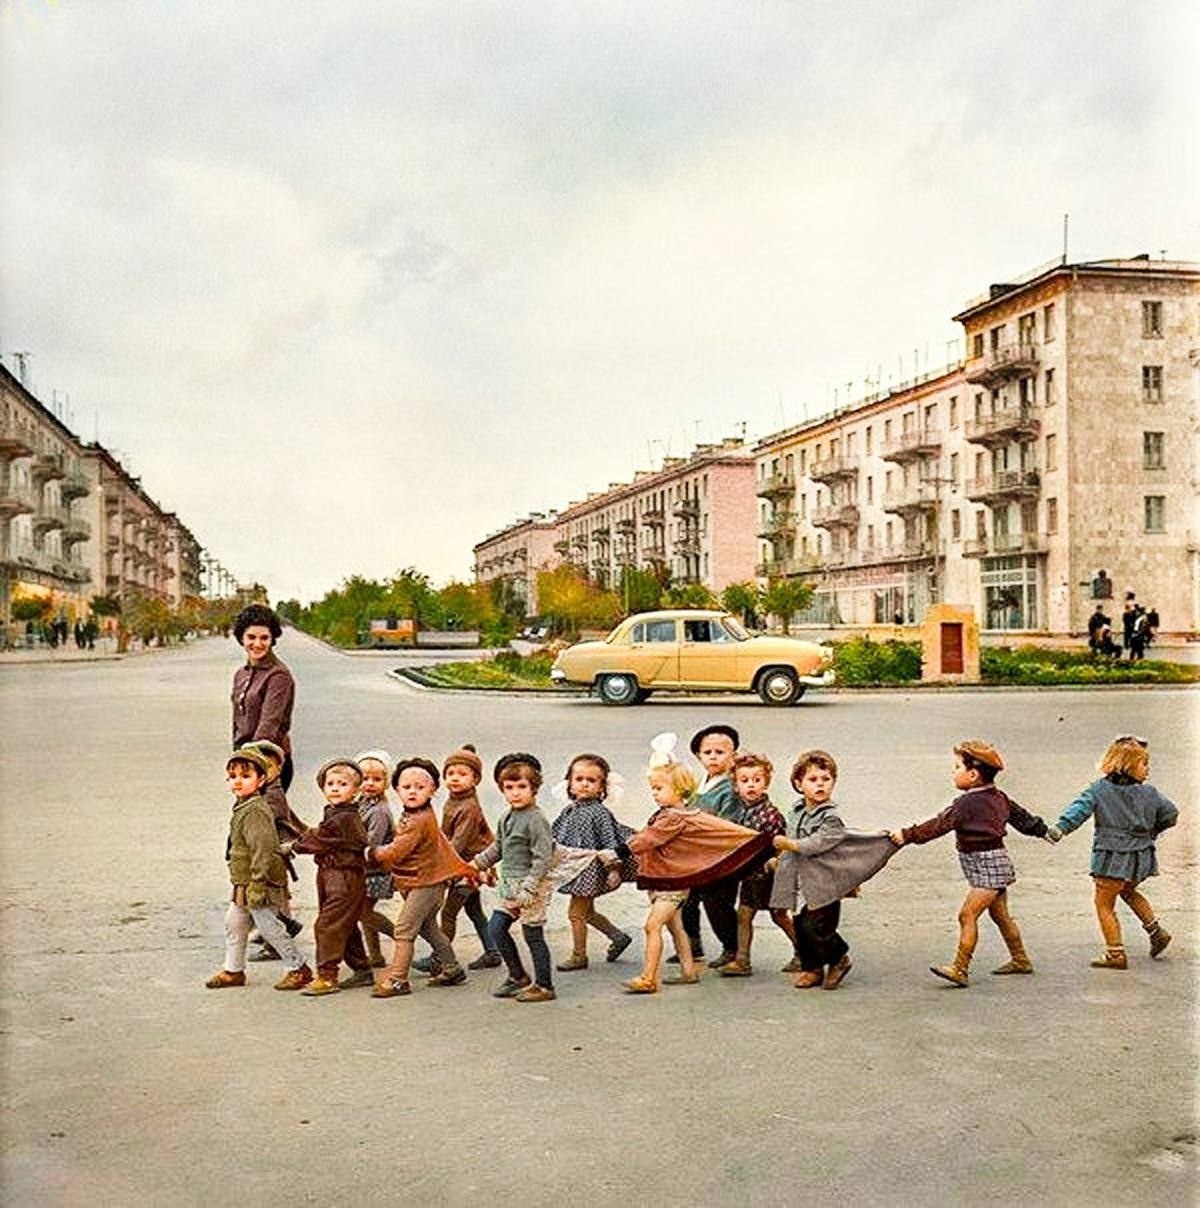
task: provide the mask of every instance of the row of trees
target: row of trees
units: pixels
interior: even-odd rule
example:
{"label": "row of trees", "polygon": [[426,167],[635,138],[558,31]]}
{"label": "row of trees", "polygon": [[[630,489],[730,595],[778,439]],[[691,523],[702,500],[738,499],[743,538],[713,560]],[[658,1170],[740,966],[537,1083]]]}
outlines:
{"label": "row of trees", "polygon": [[353,575],[318,601],[305,606],[293,598],[276,605],[280,616],[303,630],[339,646],[353,647],[365,638],[373,619],[399,618],[412,619],[417,629],[480,630],[486,643],[510,638],[525,617],[522,603],[498,585],[468,584],[454,581],[436,589],[429,577],[415,568],[406,567],[384,582]]}
{"label": "row of trees", "polygon": [[[427,575],[410,566],[384,581],[353,576],[312,604],[304,605],[292,598],[276,605],[280,616],[307,632],[338,645],[350,648],[365,641],[372,620],[390,618],[412,619],[417,629],[478,630],[486,644],[503,644],[519,630],[526,617],[524,602],[506,580],[474,585],[453,581],[437,589]],[[664,607],[722,607],[742,617],[749,627],[759,627],[763,618],[775,615],[786,633],[793,615],[810,605],[813,586],[794,580],[776,580],[763,589],[751,581],[730,585],[717,597],[701,584],[672,582],[669,576],[627,567],[615,587],[608,589],[589,580],[579,568],[564,565],[538,573],[537,583],[540,617],[555,636],[571,636],[583,630],[607,630],[628,614]]]}

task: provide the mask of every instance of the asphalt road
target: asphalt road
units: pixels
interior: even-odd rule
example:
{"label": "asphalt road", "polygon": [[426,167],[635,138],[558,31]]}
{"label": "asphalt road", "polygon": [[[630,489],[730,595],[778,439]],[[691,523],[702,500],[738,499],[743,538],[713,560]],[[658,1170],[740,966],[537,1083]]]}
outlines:
{"label": "asphalt road", "polygon": [[[954,917],[964,889],[950,838],[902,852],[842,914],[856,965],[839,992],[796,992],[776,970],[789,953],[768,923],[756,932],[755,975],[629,999],[618,987],[636,968],[641,939],[618,965],[605,965],[597,939],[589,971],[558,975],[558,1002],[526,1007],[489,998],[490,974],[473,975],[467,986],[379,1002],[360,990],[321,1000],[272,992],[279,965],[250,965],[250,988],[212,993],[201,983],[221,963],[229,682],[238,651],[220,640],[118,662],[0,668],[3,1089],[3,1204],[408,1203],[426,1205],[584,1200],[592,1204],[944,1204],[1183,1205],[1197,1202],[1197,832],[1195,798],[1200,693],[1166,690],[813,694],[786,712],[742,700],[654,700],[637,709],[610,709],[590,700],[431,694],[389,678],[393,655],[341,657],[289,632],[280,651],[298,678],[296,809],[315,820],[321,803],[310,775],[327,756],[371,746],[438,757],[472,739],[488,762],[510,747],[535,750],[553,775],[579,750],[600,750],[630,782],[620,813],[633,824],[650,812],[641,777],[651,735],[725,719],[781,768],[774,799],[783,805],[790,758],[810,744],[829,748],[843,765],[837,794],[849,823],[866,829],[915,821],[950,799],[951,743],[966,735],[991,738],[1010,761],[1001,783],[1016,799],[1051,816],[1086,783],[1108,738],[1130,729],[1151,739],[1154,782],[1181,805],[1185,821],[1159,843],[1163,873],[1147,889],[1176,940],[1161,962],[1146,959],[1144,935],[1127,924],[1132,966],[1124,975],[1087,967],[1099,944],[1089,893],[1087,829],[1055,846],[1011,836],[1019,877],[1011,902],[1038,970],[1032,978],[990,978],[1001,944],[985,923],[971,989],[958,992],[926,971],[954,953]],[[645,897],[627,887],[606,900],[606,913],[637,930]],[[556,901],[548,931],[556,956],[566,953],[565,899]],[[310,921],[316,905],[310,864],[301,874],[300,914]],[[499,794],[485,785],[485,809],[498,816]],[[460,934],[463,957],[477,955],[477,941]]]}

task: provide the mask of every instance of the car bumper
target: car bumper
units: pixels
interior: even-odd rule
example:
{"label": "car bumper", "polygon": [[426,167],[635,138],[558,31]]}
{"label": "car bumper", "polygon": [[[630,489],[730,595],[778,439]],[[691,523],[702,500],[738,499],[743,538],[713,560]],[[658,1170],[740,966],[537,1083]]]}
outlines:
{"label": "car bumper", "polygon": [[798,677],[800,682],[806,686],[819,687],[831,687],[835,682],[835,674],[834,669],[830,668],[820,675],[802,676]]}
{"label": "car bumper", "polygon": [[565,684],[567,681],[566,673],[557,667],[552,667],[548,677],[556,684]]}

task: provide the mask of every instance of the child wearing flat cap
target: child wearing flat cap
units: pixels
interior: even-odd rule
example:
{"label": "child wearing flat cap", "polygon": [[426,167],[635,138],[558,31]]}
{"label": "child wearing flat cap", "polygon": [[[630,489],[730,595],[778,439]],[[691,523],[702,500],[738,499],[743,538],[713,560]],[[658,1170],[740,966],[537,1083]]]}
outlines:
{"label": "child wearing flat cap", "polygon": [[317,951],[318,975],[301,993],[318,997],[339,991],[338,970],[343,958],[354,972],[346,985],[370,985],[373,981],[358,925],[365,899],[365,868],[363,851],[368,839],[356,802],[362,778],[361,768],[351,759],[337,758],[327,761],[316,773],[316,779],[327,804],[320,825],[305,831],[298,839],[281,846],[284,854],[312,854],[317,864],[318,916],[314,926]]}
{"label": "child wearing flat cap", "polygon": [[1047,838],[1048,826],[1041,818],[1025,810],[994,785],[995,776],[1005,765],[994,746],[979,740],[964,740],[954,747],[953,783],[961,793],[946,809],[931,819],[890,833],[896,846],[927,842],[954,830],[960,864],[969,888],[959,913],[959,934],[956,955],[949,965],[930,967],[932,973],[963,989],[969,985],[969,966],[978,938],[978,919],[985,910],[997,926],[1009,950],[1010,960],[992,971],[996,974],[1030,974],[1034,968],[1025,950],[1019,928],[1009,912],[1006,888],[1016,880],[1012,861],[1003,843],[1006,823],[1026,835]]}
{"label": "child wearing flat cap", "polygon": [[247,942],[252,922],[286,962],[289,970],[274,988],[281,990],[298,990],[312,982],[312,973],[275,910],[287,896],[287,871],[278,849],[275,825],[271,807],[262,794],[270,761],[258,750],[242,748],[234,752],[226,764],[227,781],[234,797],[227,847],[227,859],[232,890],[225,918],[226,947],[223,967],[207,980],[206,987],[215,989],[244,986]]}

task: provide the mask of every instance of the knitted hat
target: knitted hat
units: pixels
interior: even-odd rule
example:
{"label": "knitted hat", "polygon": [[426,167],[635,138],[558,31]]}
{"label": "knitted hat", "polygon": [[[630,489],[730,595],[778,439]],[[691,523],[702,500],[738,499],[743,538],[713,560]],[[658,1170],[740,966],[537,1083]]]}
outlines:
{"label": "knitted hat", "polygon": [[318,787],[323,788],[327,772],[336,767],[346,767],[352,769],[358,776],[360,780],[362,775],[360,766],[352,759],[344,757],[335,757],[323,763],[317,772],[315,777]]}
{"label": "knitted hat", "polygon": [[418,768],[428,773],[432,779],[436,789],[440,784],[440,774],[435,764],[431,761],[422,757],[407,757],[398,761],[391,777],[392,788],[397,788],[401,773],[411,768]]}
{"label": "knitted hat", "polygon": [[370,749],[361,751],[354,756],[355,762],[359,764],[369,760],[377,762],[384,766],[386,775],[390,776],[393,761],[389,753],[382,749]]}
{"label": "knitted hat", "polygon": [[227,761],[226,768],[234,762],[239,760],[247,762],[258,768],[264,777],[270,775],[272,770],[271,763],[267,756],[255,746],[251,745],[236,748]]}
{"label": "knitted hat", "polygon": [[699,750],[704,738],[714,734],[727,736],[732,741],[735,751],[740,745],[740,737],[738,731],[731,726],[720,724],[714,724],[702,729],[695,734],[690,741],[690,749],[693,755],[699,756]]}
{"label": "knitted hat", "polygon": [[478,781],[482,776],[482,761],[476,752],[476,748],[471,743],[464,743],[460,748],[447,756],[443,763],[443,774],[453,764],[466,766],[472,769]]}
{"label": "knitted hat", "polygon": [[966,740],[957,744],[954,748],[954,753],[961,756],[966,755],[976,762],[998,771],[1004,770],[1004,762],[999,752],[991,745],[981,740]]}
{"label": "knitted hat", "polygon": [[514,764],[522,763],[530,765],[540,774],[542,770],[540,762],[534,755],[524,752],[512,752],[503,756],[496,762],[493,772],[493,779],[498,782],[501,774],[506,768]]}

